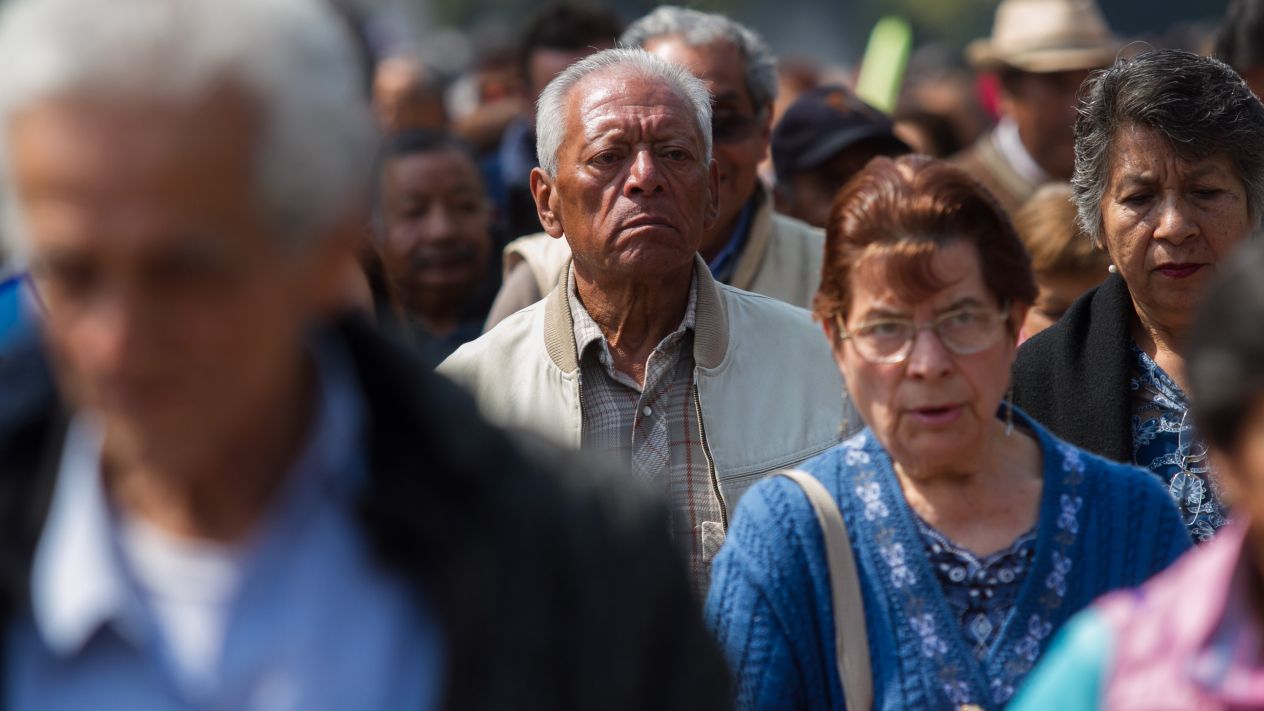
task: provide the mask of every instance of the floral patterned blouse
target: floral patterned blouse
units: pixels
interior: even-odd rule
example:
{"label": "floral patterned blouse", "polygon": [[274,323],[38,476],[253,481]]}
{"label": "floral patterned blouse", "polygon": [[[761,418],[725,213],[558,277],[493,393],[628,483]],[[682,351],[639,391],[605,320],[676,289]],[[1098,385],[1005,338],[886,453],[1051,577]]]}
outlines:
{"label": "floral patterned blouse", "polygon": [[929,560],[951,610],[959,622],[963,639],[979,660],[983,660],[1012,612],[1035,555],[1037,532],[1034,528],[1020,536],[1008,547],[982,558],[959,546],[918,516],[916,520]]}
{"label": "floral patterned blouse", "polygon": [[1131,380],[1134,463],[1153,472],[1166,484],[1194,541],[1200,543],[1212,540],[1217,530],[1229,522],[1219,483],[1211,470],[1202,440],[1186,415],[1189,405],[1187,396],[1150,356],[1133,343],[1131,349],[1134,361]]}

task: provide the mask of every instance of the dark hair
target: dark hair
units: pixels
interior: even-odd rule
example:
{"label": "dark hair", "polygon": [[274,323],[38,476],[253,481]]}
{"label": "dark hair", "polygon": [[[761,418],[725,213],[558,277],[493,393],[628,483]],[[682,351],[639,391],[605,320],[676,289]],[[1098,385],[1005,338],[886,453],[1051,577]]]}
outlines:
{"label": "dark hair", "polygon": [[[608,9],[567,2],[553,2],[541,6],[533,13],[525,28],[519,47],[519,66],[524,82],[530,81],[529,64],[532,53],[539,49],[574,51],[614,46],[623,31],[623,23],[617,15]],[[538,90],[544,87],[533,87]]]}
{"label": "dark hair", "polygon": [[384,195],[384,176],[387,164],[393,159],[412,155],[432,153],[446,150],[455,152],[466,157],[475,168],[481,182],[483,178],[476,153],[470,145],[460,138],[446,131],[423,128],[412,128],[390,135],[384,141],[375,160],[372,183],[371,224],[373,233],[381,237],[385,234],[385,219],[382,202]]}
{"label": "dark hair", "polygon": [[907,155],[895,159],[877,157],[845,185],[834,200],[828,224],[821,283],[813,304],[814,314],[822,322],[847,312],[851,303],[851,280],[859,264],[876,255],[889,257],[884,276],[901,297],[916,301],[945,286],[933,272],[931,260],[936,252],[959,239],[976,246],[985,286],[1001,302],[1031,304],[1037,293],[1029,256],[1004,210],[978,182],[955,165],[920,155]]}
{"label": "dark hair", "polygon": [[1217,279],[1208,290],[1190,333],[1186,353],[1186,363],[1191,383],[1192,407],[1198,429],[1208,443],[1225,450],[1232,450],[1238,441],[1243,420],[1264,390],[1264,294],[1264,243],[1249,241],[1222,267]]}
{"label": "dark hair", "polygon": [[1264,65],[1264,3],[1259,0],[1231,0],[1228,6],[1215,42],[1214,56],[1228,64],[1240,73],[1252,67]]}
{"label": "dark hair", "polygon": [[1096,241],[1101,232],[1101,203],[1109,178],[1112,147],[1121,129],[1135,124],[1159,134],[1176,154],[1186,159],[1217,155],[1227,155],[1246,191],[1249,215],[1257,221],[1264,212],[1264,107],[1237,73],[1221,61],[1178,50],[1153,50],[1129,59],[1118,59],[1114,65],[1091,76],[1083,86],[1075,130],[1075,167],[1072,182],[1080,227]]}

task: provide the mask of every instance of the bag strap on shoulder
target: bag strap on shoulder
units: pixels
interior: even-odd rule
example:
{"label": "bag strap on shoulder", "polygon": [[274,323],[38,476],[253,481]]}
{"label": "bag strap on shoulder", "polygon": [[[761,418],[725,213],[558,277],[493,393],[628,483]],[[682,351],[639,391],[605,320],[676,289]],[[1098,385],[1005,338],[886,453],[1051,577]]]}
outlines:
{"label": "bag strap on shoulder", "polygon": [[847,711],[869,711],[873,705],[873,683],[862,595],[852,546],[842,514],[834,498],[818,479],[800,470],[784,470],[776,473],[792,480],[803,490],[817,517],[823,536],[830,581],[835,631],[835,643],[839,677],[842,684]]}

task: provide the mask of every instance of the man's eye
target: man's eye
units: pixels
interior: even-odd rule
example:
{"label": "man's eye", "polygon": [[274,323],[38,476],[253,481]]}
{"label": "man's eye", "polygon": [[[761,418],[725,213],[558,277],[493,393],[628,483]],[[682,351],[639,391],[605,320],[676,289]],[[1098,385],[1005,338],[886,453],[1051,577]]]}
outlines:
{"label": "man's eye", "polygon": [[1134,207],[1146,204],[1150,199],[1150,193],[1134,193],[1124,197],[1120,202],[1125,205]]}
{"label": "man's eye", "polygon": [[619,161],[619,155],[613,151],[607,151],[598,154],[592,159],[591,163],[598,165],[612,165]]}
{"label": "man's eye", "polygon": [[687,161],[690,157],[689,153],[682,149],[670,149],[665,152],[665,157],[674,161]]}

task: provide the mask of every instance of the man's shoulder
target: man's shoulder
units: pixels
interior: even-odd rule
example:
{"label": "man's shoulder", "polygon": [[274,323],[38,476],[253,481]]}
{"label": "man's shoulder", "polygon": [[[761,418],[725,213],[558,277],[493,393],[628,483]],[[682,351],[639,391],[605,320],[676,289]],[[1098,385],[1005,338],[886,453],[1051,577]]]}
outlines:
{"label": "man's shoulder", "polygon": [[811,311],[765,295],[743,290],[732,286],[716,283],[723,296],[727,314],[731,320],[737,319],[747,321],[748,325],[738,328],[730,327],[734,336],[761,336],[765,334],[764,328],[770,328],[787,334],[810,335],[824,339],[814,325]]}
{"label": "man's shoulder", "polygon": [[503,368],[516,362],[519,356],[525,355],[524,349],[542,348],[542,317],[545,301],[538,301],[505,318],[481,336],[462,345],[438,366],[437,372],[448,377],[456,377],[483,368]]}
{"label": "man's shoulder", "polygon": [[793,217],[774,211],[772,215],[773,231],[773,238],[777,240],[798,240],[804,242],[810,247],[823,248],[825,235],[823,230]]}

